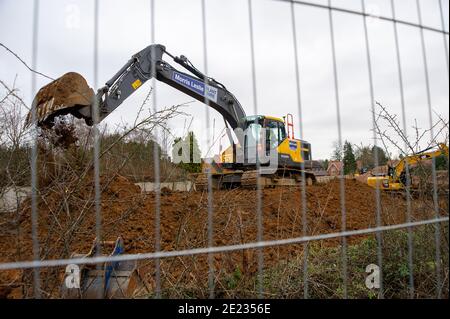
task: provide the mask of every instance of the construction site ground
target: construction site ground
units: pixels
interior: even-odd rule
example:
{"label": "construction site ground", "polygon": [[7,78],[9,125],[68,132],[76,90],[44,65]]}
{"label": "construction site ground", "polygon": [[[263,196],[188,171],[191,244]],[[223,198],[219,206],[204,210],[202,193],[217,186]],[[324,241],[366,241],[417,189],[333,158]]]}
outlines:
{"label": "construction site ground", "polygon": [[[382,226],[406,222],[406,199],[399,195],[381,193],[378,207],[375,191],[365,184],[351,179],[345,180],[345,205],[342,207],[340,181],[336,179],[326,184],[308,186],[305,191],[306,199],[307,235],[313,235],[339,232],[342,228],[342,208],[346,213],[346,230],[355,230],[376,226],[377,208],[380,212]],[[41,259],[69,258],[72,253],[87,253],[95,237],[96,229],[96,218],[94,200],[94,181],[86,177],[84,182],[69,194],[63,189],[51,188],[43,189],[38,202],[38,233]],[[101,232],[104,240],[114,240],[119,236],[124,237],[126,253],[146,253],[155,251],[155,210],[157,206],[155,193],[143,194],[138,186],[121,176],[115,176],[111,178],[101,177]],[[168,251],[208,247],[208,194],[204,192],[174,192],[162,188],[160,202],[160,216],[161,250]],[[245,189],[215,191],[213,195],[213,241],[215,246],[249,243],[257,241],[257,191]],[[262,190],[263,240],[270,240],[290,238],[304,235],[302,189],[286,187]],[[22,204],[18,212],[0,215],[0,263],[33,259],[30,199]],[[189,287],[195,296],[207,295],[208,259],[205,255],[161,259],[161,282],[164,290],[176,290],[180,286]],[[256,275],[258,267],[256,249],[214,254],[214,266],[216,277],[220,278],[221,274],[232,274],[238,268],[243,277]],[[32,270],[9,270],[0,272],[0,292],[4,297],[17,298],[31,296]],[[300,257],[305,247],[301,244],[264,248],[264,269],[274,267],[281,262]],[[45,297],[59,297],[59,289],[64,277],[64,267],[41,269],[41,277],[46,278],[41,287]],[[139,261],[139,270],[151,291],[155,288],[155,264],[153,260]],[[412,220],[420,220],[434,217],[434,208],[412,201]],[[341,238],[319,241],[322,246],[336,246],[341,244]],[[444,195],[441,205],[441,213],[448,214],[448,199]],[[347,243],[351,245],[362,240],[363,236],[347,237]],[[218,279],[216,290],[226,291]]]}

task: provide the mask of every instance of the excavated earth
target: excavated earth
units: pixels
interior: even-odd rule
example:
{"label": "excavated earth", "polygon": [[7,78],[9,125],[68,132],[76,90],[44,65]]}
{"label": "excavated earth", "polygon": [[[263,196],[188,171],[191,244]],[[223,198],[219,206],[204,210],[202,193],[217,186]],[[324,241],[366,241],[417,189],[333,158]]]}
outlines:
{"label": "excavated earth", "polygon": [[[69,72],[40,89],[34,99],[33,104],[37,106],[36,115],[38,120],[44,128],[52,121],[55,116],[61,115],[69,113],[71,108],[78,106],[85,106],[90,105],[94,95],[93,89],[89,87],[85,79],[79,74],[75,72]],[[27,114],[26,123],[31,123],[32,114],[31,112]]]}
{"label": "excavated earth", "polygon": [[[40,253],[41,259],[68,258],[73,253],[87,253],[95,237],[96,221],[94,198],[94,183],[90,178],[69,189],[48,185],[44,188],[38,204],[38,226]],[[270,240],[303,236],[303,226],[306,222],[307,234],[312,235],[337,232],[341,230],[342,213],[340,181],[334,180],[327,184],[308,186],[304,192],[297,188],[263,189],[262,196],[263,239]],[[115,240],[120,234],[124,239],[127,253],[153,252],[155,248],[155,210],[157,199],[154,194],[142,194],[139,188],[122,176],[116,176],[112,178],[101,177],[101,232],[104,240]],[[206,192],[172,192],[163,188],[160,200],[160,214],[161,250],[169,251],[208,246],[208,197]],[[254,242],[257,238],[257,190],[234,189],[213,192],[213,228],[214,246]],[[26,200],[18,213],[0,216],[0,263],[32,259],[31,218],[30,200]],[[200,255],[161,259],[162,288],[168,289],[183,284],[193,290],[206,291],[208,268],[207,256]],[[365,184],[354,180],[345,180],[345,196],[346,230],[353,230],[376,226],[376,193]],[[214,265],[217,275],[231,273],[238,268],[245,275],[253,275],[257,270],[257,250],[247,250],[230,253],[214,254]],[[11,298],[30,296],[31,271],[27,270],[0,271],[0,293]],[[380,214],[383,225],[406,222],[406,201],[398,196],[381,194]],[[281,261],[302,255],[302,244],[273,247],[264,249],[264,267],[274,266]],[[63,280],[64,268],[41,269],[41,278],[46,278],[41,287],[48,297],[58,297],[58,288]],[[139,262],[139,270],[150,288],[155,286],[154,261]],[[413,220],[429,218],[434,212],[418,208],[413,210]],[[321,240],[322,245],[339,245],[340,239]],[[348,238],[349,244],[362,240],[360,236]],[[304,206],[306,210],[306,221],[302,219]],[[306,207],[301,201],[306,195]]]}
{"label": "excavated earth", "polygon": [[36,99],[37,105],[47,102],[53,98],[54,100],[53,105],[67,105],[71,97],[76,97],[82,100],[82,104],[90,103],[93,92],[89,87],[85,79],[79,74],[75,72],[68,72],[56,80],[47,85],[40,89],[35,99]]}

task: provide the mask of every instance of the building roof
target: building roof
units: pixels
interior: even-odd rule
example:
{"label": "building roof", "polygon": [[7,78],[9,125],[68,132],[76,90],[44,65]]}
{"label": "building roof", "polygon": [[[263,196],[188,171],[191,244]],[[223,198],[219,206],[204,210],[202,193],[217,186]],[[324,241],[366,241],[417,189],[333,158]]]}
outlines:
{"label": "building roof", "polygon": [[333,165],[336,169],[340,170],[342,169],[344,165],[343,162],[339,161],[330,161],[327,169],[328,171]]}

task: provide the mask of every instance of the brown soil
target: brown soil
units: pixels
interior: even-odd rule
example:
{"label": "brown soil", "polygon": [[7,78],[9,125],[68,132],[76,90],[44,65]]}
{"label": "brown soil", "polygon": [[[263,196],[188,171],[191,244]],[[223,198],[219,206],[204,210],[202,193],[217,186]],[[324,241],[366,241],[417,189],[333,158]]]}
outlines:
{"label": "brown soil", "polygon": [[37,105],[44,103],[54,98],[54,105],[68,105],[67,99],[72,96],[80,94],[85,97],[85,101],[81,104],[89,104],[91,100],[89,94],[91,90],[89,88],[85,79],[79,74],[75,72],[69,72],[47,85],[41,88],[35,98],[37,102]]}
{"label": "brown soil", "polygon": [[[34,99],[33,104],[37,105],[36,114],[39,125],[44,128],[50,128],[53,124],[53,117],[70,113],[74,107],[81,106],[86,106],[90,105],[95,93],[88,85],[85,79],[80,74],[73,72],[69,72],[40,89]],[[32,113],[29,112],[26,119],[26,123],[31,123]]]}
{"label": "brown soil", "polygon": [[[68,258],[74,252],[87,254],[95,237],[94,182],[87,178],[71,195],[67,189],[45,186],[46,194],[39,201],[39,237],[41,258]],[[120,235],[124,238],[127,253],[154,252],[156,199],[154,194],[142,195],[138,187],[123,177],[117,176],[111,179],[103,176],[101,183],[103,190],[101,195],[102,227],[103,240],[113,240]],[[207,222],[208,218],[207,203],[207,194],[203,192],[173,192],[165,189],[161,194],[161,249],[167,251],[203,247],[207,246]],[[257,191],[236,189],[228,191],[215,191],[213,213],[214,235],[214,245],[226,245],[253,242],[257,239],[256,213]],[[263,239],[270,240],[302,236],[302,190],[294,188],[264,189],[262,193]],[[307,223],[308,235],[337,232],[341,230],[340,182],[336,180],[327,184],[309,186],[306,190]],[[26,201],[16,225],[12,222],[17,216],[6,216],[7,222],[0,221],[0,262],[23,260],[30,260],[32,256],[30,202]],[[366,185],[354,180],[345,180],[345,206],[347,231],[376,226],[376,210],[375,191]],[[197,289],[207,286],[207,256],[195,256],[160,260],[163,287],[169,289],[183,283]],[[214,266],[219,275],[232,273],[237,267],[245,274],[254,274],[257,269],[256,250],[248,250],[214,255]],[[31,284],[30,271],[13,270],[0,272],[0,287],[7,286],[15,288],[2,293],[11,297],[29,296],[30,291],[26,287]],[[381,194],[381,215],[383,224],[401,223],[405,221],[406,203],[401,197]],[[264,249],[264,267],[274,266],[281,261],[300,256],[302,252],[302,245],[289,245]],[[56,296],[63,277],[63,269],[42,269],[41,277],[47,279],[42,287],[51,296]],[[154,261],[140,262],[142,272],[150,286],[154,285]],[[415,219],[429,218],[432,213],[422,209],[420,215],[415,213]],[[336,245],[340,243],[339,238],[320,242],[324,245]],[[362,237],[350,237],[349,244],[359,241]]]}
{"label": "brown soil", "polygon": [[52,130],[48,129],[45,127],[41,132],[40,136],[44,141],[47,140],[55,147],[61,147],[66,149],[75,144],[79,140],[76,133],[75,124],[71,123],[64,118],[58,118],[55,122]]}

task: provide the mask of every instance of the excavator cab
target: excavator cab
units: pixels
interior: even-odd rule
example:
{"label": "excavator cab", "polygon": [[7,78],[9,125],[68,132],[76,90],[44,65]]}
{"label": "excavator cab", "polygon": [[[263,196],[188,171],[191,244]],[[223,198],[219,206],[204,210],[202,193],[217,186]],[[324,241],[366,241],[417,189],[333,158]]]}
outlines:
{"label": "excavator cab", "polygon": [[[293,167],[300,169],[305,162],[311,160],[311,145],[306,141],[294,138],[292,121],[287,121],[288,116],[283,119],[275,117],[262,115],[256,115],[252,116],[247,116],[244,120],[246,129],[243,142],[244,161],[243,166],[255,164],[258,157],[262,155],[269,156],[271,151],[276,151],[278,163],[282,166]],[[227,164],[232,164],[236,162],[233,156],[233,145],[231,145],[220,154],[221,162]],[[288,132],[287,128],[292,130]]]}
{"label": "excavator cab", "polygon": [[394,168],[394,167],[388,165],[388,173],[387,173],[389,177],[393,178],[394,176],[394,171],[395,173]]}
{"label": "excavator cab", "polygon": [[[277,118],[259,115],[254,116],[249,116],[245,118],[246,125],[247,129],[244,138],[244,149],[245,163],[256,163],[256,159],[262,155],[269,156],[271,151],[278,147],[286,137],[286,132],[283,120]],[[265,154],[261,153],[265,151]]]}

